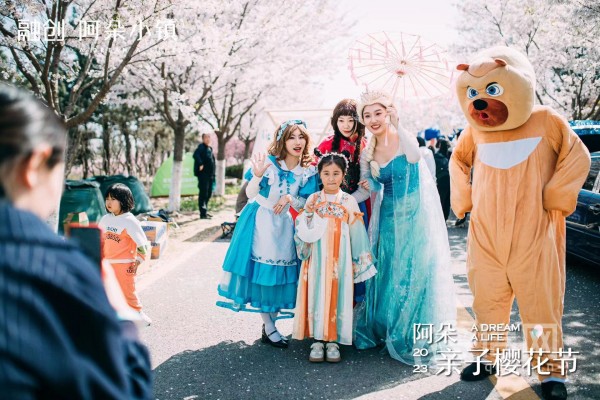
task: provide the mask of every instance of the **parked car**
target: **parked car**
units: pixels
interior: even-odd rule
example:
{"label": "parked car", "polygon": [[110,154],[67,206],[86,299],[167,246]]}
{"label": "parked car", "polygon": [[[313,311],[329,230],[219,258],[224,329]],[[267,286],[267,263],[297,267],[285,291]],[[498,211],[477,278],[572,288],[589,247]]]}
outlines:
{"label": "parked car", "polygon": [[589,174],[579,194],[575,212],[567,218],[566,229],[567,253],[587,263],[600,267],[600,150],[600,122],[594,121],[573,121],[572,126],[591,152],[591,166]]}

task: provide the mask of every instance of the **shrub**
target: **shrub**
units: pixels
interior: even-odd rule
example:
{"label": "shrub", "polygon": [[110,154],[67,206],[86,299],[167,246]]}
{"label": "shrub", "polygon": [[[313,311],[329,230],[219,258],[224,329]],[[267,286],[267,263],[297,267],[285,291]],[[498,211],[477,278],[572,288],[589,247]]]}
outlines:
{"label": "shrub", "polygon": [[225,173],[226,177],[228,177],[237,178],[241,180],[243,177],[243,164],[236,164],[238,165],[227,166],[226,169]]}

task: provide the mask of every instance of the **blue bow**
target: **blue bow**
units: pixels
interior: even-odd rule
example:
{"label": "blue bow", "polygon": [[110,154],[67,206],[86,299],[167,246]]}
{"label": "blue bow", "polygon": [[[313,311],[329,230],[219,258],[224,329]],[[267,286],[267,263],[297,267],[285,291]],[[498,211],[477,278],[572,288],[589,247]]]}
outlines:
{"label": "blue bow", "polygon": [[296,180],[294,177],[294,173],[291,171],[287,171],[280,169],[279,172],[279,177],[281,182],[287,182],[288,184],[292,184],[296,182]]}

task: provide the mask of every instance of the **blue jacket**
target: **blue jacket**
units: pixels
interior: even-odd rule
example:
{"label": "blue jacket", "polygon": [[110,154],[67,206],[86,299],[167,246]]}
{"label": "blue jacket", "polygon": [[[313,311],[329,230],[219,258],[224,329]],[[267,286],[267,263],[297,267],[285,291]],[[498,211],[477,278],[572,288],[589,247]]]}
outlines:
{"label": "blue jacket", "polygon": [[35,215],[15,208],[5,200],[0,199],[0,399],[146,399],[152,397],[152,378],[148,351],[138,340],[136,327],[129,321],[119,321],[105,294],[99,268],[86,258],[80,250],[54,233]]}

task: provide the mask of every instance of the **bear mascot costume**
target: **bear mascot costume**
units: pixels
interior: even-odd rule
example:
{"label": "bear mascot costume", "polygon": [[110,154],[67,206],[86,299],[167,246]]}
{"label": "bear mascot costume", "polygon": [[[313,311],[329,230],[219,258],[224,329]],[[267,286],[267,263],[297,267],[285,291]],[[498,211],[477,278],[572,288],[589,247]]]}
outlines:
{"label": "bear mascot costume", "polygon": [[477,362],[470,364],[461,372],[461,379],[468,381],[479,380],[497,372],[496,358],[506,347],[506,332],[489,341],[489,332],[482,332],[493,327],[500,331],[509,324],[510,311],[516,296],[528,349],[534,349],[532,368],[542,382],[542,392],[545,399],[564,399],[568,396],[565,387],[566,371],[564,361],[561,369],[562,329],[563,302],[565,287],[566,217],[575,210],[578,194],[590,169],[590,156],[587,149],[562,116],[547,106],[534,105],[535,77],[533,66],[523,54],[509,47],[495,47],[479,52],[469,64],[460,64],[456,87],[459,102],[468,123],[453,151],[450,164],[452,208],[459,219],[471,212],[467,251],[467,268],[469,285],[474,296],[473,309],[476,319],[473,350],[484,366]]}

